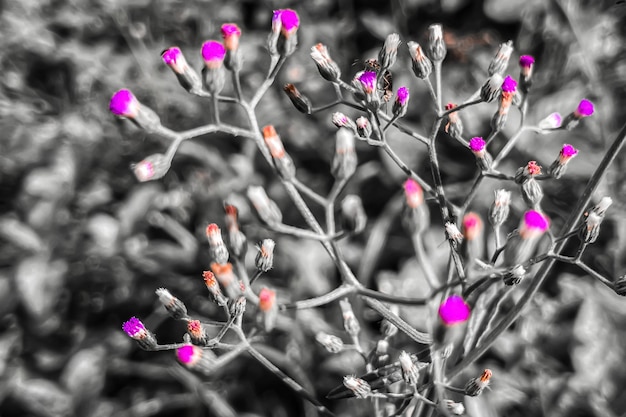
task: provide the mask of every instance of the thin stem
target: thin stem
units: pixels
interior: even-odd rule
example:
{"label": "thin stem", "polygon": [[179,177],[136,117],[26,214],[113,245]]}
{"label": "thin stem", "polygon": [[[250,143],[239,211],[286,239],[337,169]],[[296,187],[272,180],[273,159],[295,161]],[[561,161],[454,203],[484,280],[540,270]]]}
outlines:
{"label": "thin stem", "polygon": [[429,78],[428,77],[424,79],[428,87],[429,91],[429,92],[433,101],[433,103],[435,106],[436,108],[437,104],[437,95]]}
{"label": "thin stem", "polygon": [[422,240],[422,233],[412,233],[412,240],[416,256],[417,261],[423,271],[427,281],[432,290],[436,288],[440,285],[438,280],[436,274],[433,269],[430,261],[425,251]]}
{"label": "thin stem", "polygon": [[319,107],[315,107],[311,109],[311,114],[314,114],[333,107],[337,105],[342,103],[341,100],[337,100],[335,101]]}
{"label": "thin stem", "polygon": [[496,169],[499,164],[510,152],[514,147],[521,136],[521,134],[529,129],[528,127],[522,126],[507,142],[505,146],[502,148],[493,161],[492,165],[492,169]]}
{"label": "thin stem", "polygon": [[[548,275],[555,263],[556,259],[550,259],[542,264],[519,301],[503,319],[495,325],[493,329],[485,336],[483,344],[470,352],[449,372],[448,379],[453,378],[487,351],[499,336],[503,332],[518,318],[526,305],[536,293]],[[579,220],[590,203],[592,195],[609,167],[615,159],[626,141],[626,124],[618,134],[603,158],[587,185],[583,194],[561,230],[560,235],[566,235],[572,232]],[[558,255],[565,247],[567,243],[567,238],[556,245],[554,253]]]}
{"label": "thin stem", "polygon": [[234,71],[230,74],[232,75],[232,80],[236,96],[238,102],[241,102],[243,98],[242,90],[241,86],[240,73],[239,71]]}
{"label": "thin stem", "polygon": [[436,104],[437,108],[437,112],[442,112],[442,83],[441,79],[442,73],[442,61],[440,60],[434,63],[435,76],[436,90],[436,95],[437,99]]}
{"label": "thin stem", "polygon": [[212,95],[211,100],[212,98],[212,106],[214,123],[219,126],[220,122],[219,107],[218,103],[219,103],[217,95]]}
{"label": "thin stem", "polygon": [[391,294],[388,294],[373,290],[362,287],[357,288],[357,293],[360,295],[378,300],[384,301],[392,304],[411,305],[426,305],[430,299],[426,298],[416,298],[404,297]]}
{"label": "thin stem", "polygon": [[252,109],[256,108],[259,102],[265,93],[273,83],[276,76],[278,72],[286,60],[286,56],[281,56],[276,64],[269,73],[266,79],[263,83],[259,88],[249,103],[249,107]]}
{"label": "thin stem", "polygon": [[301,300],[288,304],[279,305],[281,310],[296,309],[300,310],[323,306],[357,291],[354,285],[343,284],[328,293],[321,296],[305,300]]}
{"label": "thin stem", "polygon": [[403,320],[397,315],[392,312],[384,305],[379,301],[365,296],[364,300],[368,305],[379,313],[392,324],[398,328],[399,330],[403,332],[413,340],[419,343],[429,345],[433,342],[432,338],[429,334],[421,332],[417,330]]}
{"label": "thin stem", "polygon": [[467,107],[482,103],[484,101],[483,100],[479,98],[479,99],[468,101],[461,104],[449,110],[440,113],[437,117],[440,119],[442,119],[451,113],[462,110],[463,109]]}

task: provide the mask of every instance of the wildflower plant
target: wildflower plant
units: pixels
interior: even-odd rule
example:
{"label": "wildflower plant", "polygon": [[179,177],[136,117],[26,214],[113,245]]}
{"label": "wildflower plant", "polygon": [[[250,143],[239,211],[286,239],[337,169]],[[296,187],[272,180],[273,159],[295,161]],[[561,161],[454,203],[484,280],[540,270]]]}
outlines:
{"label": "wildflower plant", "polygon": [[[200,271],[211,298],[224,312],[216,322],[204,322],[165,288],[155,289],[159,299],[172,318],[187,322],[187,332],[180,343],[160,345],[155,335],[135,316],[123,324],[123,330],[145,350],[173,350],[180,364],[192,371],[209,375],[246,352],[326,416],[333,414],[322,398],[299,383],[258,348],[259,335],[279,330],[281,321],[290,319],[288,312],[336,304],[344,325],[333,334],[318,331],[314,339],[331,355],[352,349],[362,356],[362,366],[337,381],[337,388],[327,394],[330,399],[352,397],[369,402],[379,415],[430,415],[432,409],[440,415],[459,415],[464,413],[463,401],[452,395],[478,396],[496,376],[488,368],[476,378],[477,369],[462,373],[490,348],[496,339],[515,321],[543,283],[556,262],[574,264],[605,285],[624,296],[624,279],[614,283],[584,263],[581,257],[587,246],[594,243],[611,202],[607,196],[595,205],[591,203],[595,188],[625,140],[623,135],[614,141],[567,220],[558,229],[542,207],[543,181],[558,181],[579,151],[567,143],[547,170],[532,160],[513,173],[498,169],[525,131],[543,135],[574,127],[594,112],[594,105],[584,98],[564,119],[557,112],[532,125],[527,116],[535,59],[522,54],[518,81],[505,73],[515,49],[511,41],[501,44],[475,93],[459,104],[443,105],[442,66],[447,54],[442,25],[431,24],[424,47],[412,40],[406,42],[411,60],[402,59],[399,34],[389,34],[378,54],[378,60],[355,74],[345,75],[324,44],[306,45],[320,74],[335,92],[336,100],[317,106],[292,83],[283,88],[296,110],[308,115],[337,108],[328,121],[337,127],[331,171],[335,182],[326,196],[298,181],[298,168],[286,149],[281,134],[273,125],[259,126],[256,109],[286,60],[298,48],[299,15],[292,9],[274,11],[266,44],[271,60],[264,82],[251,94],[244,92],[239,78],[244,59],[238,48],[246,36],[235,23],[221,25],[222,41],[210,40],[202,44],[200,54],[204,63],[200,73],[194,70],[178,47],[168,48],[161,57],[188,94],[209,99],[213,123],[186,131],[175,131],[161,124],[159,117],[128,90],[122,88],[111,97],[110,110],[116,116],[128,119],[140,128],[172,141],[165,153],[149,155],[133,168],[138,181],[158,180],[167,173],[181,143],[194,137],[220,132],[253,141],[307,225],[307,229],[285,224],[280,209],[262,187],[250,184],[246,194],[264,227],[273,232],[316,241],[323,247],[341,275],[341,284],[322,295],[310,299],[286,301],[279,289],[255,285],[275,265],[274,251],[281,248],[270,238],[262,240],[253,254],[256,271],[248,271],[245,261],[248,242],[238,222],[238,207],[230,202],[225,203],[224,234],[216,222],[206,226],[211,271]],[[405,179],[396,185],[404,199],[403,225],[413,244],[416,257],[429,288],[427,297],[399,296],[367,287],[349,266],[338,243],[366,230],[367,216],[359,196],[342,194],[358,168],[356,140],[380,149],[404,172]],[[455,202],[447,195],[439,164],[436,143],[452,139],[462,145],[466,157],[475,159],[477,173],[462,200]],[[435,113],[430,132],[421,132],[402,120],[420,100],[404,85],[395,90],[389,107],[387,75],[401,65],[408,69],[427,86]],[[417,174],[389,144],[388,130],[395,129],[427,148],[430,173],[428,180]],[[463,130],[462,116],[470,107],[480,105],[492,108],[491,131],[486,139]],[[449,270],[438,272],[424,250],[425,230],[436,228],[448,248]],[[488,235],[479,210],[472,211],[479,188],[489,177],[501,181],[486,217],[492,229]],[[357,303],[375,311],[382,320],[380,333],[366,332],[359,321]],[[421,314],[430,318],[427,328],[413,327],[398,310],[397,305],[415,306]],[[521,124],[500,150],[494,141],[508,123],[512,111],[521,113]],[[221,122],[219,104],[242,108],[246,120],[237,126]],[[404,351],[397,355],[388,349],[402,333],[414,344],[414,354]],[[573,254],[566,254],[566,243],[578,238],[578,250]],[[320,206],[324,215],[321,222],[310,205]],[[234,96],[222,95],[229,78]],[[489,237],[488,254],[478,242]],[[498,308],[506,300],[513,304],[509,310]],[[521,211],[511,208],[511,201],[524,205]],[[342,110],[358,113],[354,120]],[[475,315],[477,305],[489,306]],[[520,226],[509,230],[509,219]]]}

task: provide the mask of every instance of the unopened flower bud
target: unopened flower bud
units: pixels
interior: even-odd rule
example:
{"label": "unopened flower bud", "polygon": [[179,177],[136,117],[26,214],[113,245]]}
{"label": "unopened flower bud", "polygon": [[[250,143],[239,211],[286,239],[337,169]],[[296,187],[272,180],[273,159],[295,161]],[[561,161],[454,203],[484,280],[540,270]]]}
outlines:
{"label": "unopened flower bud", "polygon": [[311,114],[312,110],[311,104],[309,99],[301,94],[299,90],[292,84],[285,84],[283,89],[290,100],[296,109],[302,113],[307,114]]}
{"label": "unopened flower bud", "polygon": [[441,61],[445,58],[447,50],[443,38],[443,32],[441,24],[434,24],[429,26],[429,46],[428,51],[433,62]]}
{"label": "unopened flower bud", "polygon": [[480,93],[480,97],[482,101],[486,102],[490,102],[496,99],[499,95],[501,91],[502,84],[504,80],[500,74],[496,73],[487,79],[481,88]]}
{"label": "unopened flower bud", "polygon": [[198,73],[189,66],[179,47],[171,47],[162,52],[161,56],[165,64],[169,66],[177,77],[178,81],[183,88],[189,92],[200,91],[202,87],[202,82]]}
{"label": "unopened flower bud", "polygon": [[532,76],[533,68],[535,61],[534,57],[527,55],[522,55],[519,60],[520,72],[520,90],[523,94],[527,94],[529,90],[532,85]]}
{"label": "unopened flower bud", "polygon": [[162,127],[159,116],[152,110],[146,106],[142,105],[132,93],[126,89],[122,89],[114,93],[110,100],[109,109],[114,115],[126,118],[142,129],[149,133],[154,133],[160,131]]}
{"label": "unopened flower bud", "polygon": [[529,161],[526,166],[520,168],[516,171],[515,178],[515,182],[518,184],[522,184],[540,174],[541,174],[541,166],[535,161]]}
{"label": "unopened flower bud", "polygon": [[252,203],[262,221],[270,225],[282,222],[282,214],[276,203],[268,197],[263,187],[257,186],[250,186],[247,191],[247,196]]}
{"label": "unopened flower bud", "polygon": [[221,231],[217,224],[213,223],[208,225],[205,232],[210,248],[211,258],[216,262],[220,264],[224,264],[228,262],[229,254],[225,244],[222,238]]}
{"label": "unopened flower bud", "polygon": [[367,222],[367,218],[360,197],[353,195],[348,195],[343,200],[341,204],[341,222],[344,230],[351,233],[359,233],[363,231]]}
{"label": "unopened flower bud", "polygon": [[354,121],[344,114],[340,112],[336,112],[332,114],[332,122],[335,126],[339,128],[344,127],[348,128],[355,132],[356,132],[356,125]]}
{"label": "unopened flower bud", "polygon": [[463,404],[462,403],[458,403],[451,400],[445,400],[444,402],[447,410],[454,415],[464,415],[465,413],[465,408]]}
{"label": "unopened flower bud", "polygon": [[562,116],[558,112],[554,112],[542,120],[537,124],[540,129],[548,131],[560,128],[562,124]]}
{"label": "unopened flower bud", "polygon": [[175,319],[183,319],[188,317],[187,313],[187,309],[184,303],[180,300],[172,295],[166,288],[160,288],[155,291],[160,301],[168,312],[171,317]]}
{"label": "unopened flower bud", "polygon": [[626,275],[621,275],[614,283],[614,290],[616,294],[622,296],[626,296]]}
{"label": "unopened flower bud", "polygon": [[483,391],[489,384],[492,376],[492,371],[488,369],[485,369],[480,377],[471,379],[468,382],[465,387],[465,395],[473,397],[480,395]]}
{"label": "unopened flower bud", "polygon": [[451,222],[445,222],[445,230],[447,238],[451,243],[454,249],[457,249],[459,245],[463,242],[463,235],[455,224]]}
{"label": "unopened flower bud", "polygon": [[443,324],[447,326],[451,326],[462,323],[468,320],[471,312],[470,308],[460,295],[451,295],[439,306],[438,313],[440,319]]}
{"label": "unopened flower bud", "polygon": [[405,202],[406,200],[407,209],[403,217],[403,222],[408,229],[413,233],[422,233],[429,225],[429,211],[427,206],[424,202],[424,196],[422,187],[417,182],[410,177],[404,184]]}
{"label": "unopened flower bud", "polygon": [[239,281],[233,271],[232,263],[220,264],[213,262],[210,266],[212,271],[223,289],[226,293],[227,297],[233,300],[237,299],[242,293],[239,283]]}
{"label": "unopened flower bud", "polygon": [[580,120],[583,118],[590,116],[594,113],[594,106],[592,102],[586,99],[582,99],[579,104],[575,110],[567,116],[563,122],[562,127],[566,129],[566,130],[570,130],[577,126]]}
{"label": "unopened flower bud", "polygon": [[230,23],[226,23],[221,26],[221,33],[223,38],[224,46],[226,50],[226,53],[224,61],[224,65],[229,71],[237,72],[241,70],[242,64],[243,62],[239,48],[239,42],[241,35],[241,30],[236,24]]}
{"label": "unopened flower bud", "polygon": [[600,216],[604,216],[606,212],[607,209],[611,206],[613,201],[610,197],[606,196],[604,196],[592,210],[594,212]]}
{"label": "unopened flower bud", "polygon": [[224,207],[226,215],[225,217],[228,231],[228,240],[230,252],[236,257],[243,258],[247,250],[247,240],[245,235],[240,231],[238,221],[238,211],[236,207],[226,203]]}
{"label": "unopened flower bud", "polygon": [[[463,124],[458,112],[454,111],[449,113],[447,117],[448,119],[447,123],[444,127],[444,131],[453,137],[461,137],[463,132]],[[448,103],[445,107],[445,110],[448,111],[453,109],[458,106],[452,103]]]}
{"label": "unopened flower bud", "polygon": [[207,343],[208,338],[205,331],[204,327],[199,320],[189,320],[187,324],[187,331],[191,338],[196,344],[203,345]]}
{"label": "unopened flower bud", "polygon": [[541,166],[537,165],[536,161],[529,161],[526,167],[519,168],[515,176],[515,182],[520,184],[522,195],[527,205],[531,208],[537,208],[539,205],[544,195],[541,187],[534,177],[541,173]]}
{"label": "unopened flower bud", "polygon": [[579,234],[580,237],[583,242],[589,244],[595,242],[599,236],[600,226],[604,218],[593,211],[586,214],[584,225],[581,226]]}
{"label": "unopened flower bud", "polygon": [[517,82],[511,77],[507,75],[504,79],[501,88],[500,101],[499,112],[506,113],[510,107],[517,90]]}
{"label": "unopened flower bud", "polygon": [[325,79],[332,82],[337,82],[341,76],[341,71],[338,65],[330,56],[326,46],[320,43],[319,43],[311,48],[311,57],[315,62],[321,76]]}
{"label": "unopened flower bud", "polygon": [[400,44],[401,43],[399,35],[396,33],[388,35],[381,50],[380,51],[378,57],[378,61],[381,68],[381,72],[391,67],[395,63],[397,56],[397,51]]}
{"label": "unopened flower bud", "polygon": [[523,280],[526,275],[527,271],[522,265],[519,264],[509,268],[504,272],[503,279],[504,284],[508,286],[517,285]]}
{"label": "unopened flower bud", "polygon": [[263,137],[272,157],[274,164],[279,175],[286,180],[290,180],[295,177],[296,169],[295,165],[290,156],[286,153],[282,142],[273,125],[268,125],[263,128]]}
{"label": "unopened flower bud", "polygon": [[343,180],[351,177],[355,171],[358,163],[354,140],[354,132],[346,128],[339,128],[336,134],[336,147],[335,154],[332,161],[331,170],[333,176],[338,180]]}
{"label": "unopened flower bud", "polygon": [[492,163],[492,158],[490,154],[486,151],[486,143],[482,137],[475,137],[469,140],[469,147],[472,152],[475,156],[477,165],[481,171],[489,171]]}
{"label": "unopened flower bud", "polygon": [[[231,306],[230,304],[229,309],[231,316],[236,317],[241,317],[244,313],[246,308],[247,302],[245,297],[243,296],[239,296],[239,297],[232,301]],[[242,292],[241,287],[240,290]]]}
{"label": "unopened flower bud", "polygon": [[176,351],[176,356],[181,363],[188,368],[206,374],[213,372],[216,359],[216,355],[211,350],[207,350],[191,344],[187,344],[178,348]]}
{"label": "unopened flower bud", "polygon": [[495,190],[495,197],[494,202],[490,208],[489,215],[490,223],[495,227],[501,226],[505,222],[508,217],[510,210],[511,192],[503,189]]}
{"label": "unopened flower bud", "polygon": [[203,276],[205,284],[207,288],[211,294],[216,303],[217,304],[222,307],[227,305],[227,299],[223,294],[220,287],[218,282],[213,272],[209,271],[203,271]]}
{"label": "unopened flower bud", "polygon": [[548,172],[553,178],[558,179],[562,177],[565,173],[567,165],[570,160],[577,155],[578,151],[573,146],[568,144],[564,144],[556,160],[550,165]]}
{"label": "unopened flower bud", "polygon": [[328,352],[333,353],[337,353],[343,350],[344,344],[342,340],[339,337],[322,332],[318,332],[315,337],[317,342],[325,348]]}
{"label": "unopened flower bud", "polygon": [[496,54],[490,63],[488,69],[488,73],[490,76],[496,73],[502,74],[506,71],[513,48],[513,43],[510,39],[508,42],[500,44],[499,48]]}
{"label": "unopened flower bud", "polygon": [[299,27],[299,18],[297,13],[291,9],[274,10],[272,21],[272,32],[268,40],[268,46],[271,54],[274,55],[279,54],[286,57],[292,55],[296,48],[298,40],[297,35],[297,31]]}
{"label": "unopened flower bud", "polygon": [[406,203],[408,207],[412,208],[416,208],[420,206],[424,203],[424,196],[422,187],[412,178],[408,178],[404,184],[404,190],[406,199]]}
{"label": "unopened flower bud", "polygon": [[201,52],[205,65],[202,71],[204,85],[207,91],[213,95],[219,94],[222,90],[225,84],[225,73],[223,64],[226,53],[226,48],[219,42],[211,40],[203,43]]}
{"label": "unopened flower bud", "polygon": [[360,116],[360,117],[356,119],[356,131],[359,137],[362,138],[370,138],[370,137],[372,133],[372,127],[369,121],[366,117],[362,116]]}
{"label": "unopened flower bud", "polygon": [[418,78],[422,79],[426,79],[431,74],[433,69],[433,65],[429,58],[425,55],[421,47],[418,43],[412,41],[407,44],[411,58],[412,62],[412,68],[413,72]]}
{"label": "unopened flower bud", "polygon": [[266,332],[270,332],[275,326],[276,320],[278,313],[278,305],[276,299],[276,292],[267,288],[262,288],[259,294],[259,309],[261,313],[261,318],[264,329]]}
{"label": "unopened flower bud", "polygon": [[138,345],[144,350],[153,350],[158,346],[155,335],[148,330],[140,320],[135,317],[131,317],[128,321],[124,322],[122,328],[127,335],[133,339],[137,341]]}
{"label": "unopened flower bud", "polygon": [[169,170],[170,165],[165,155],[156,153],[158,154],[153,154],[147,157],[143,160],[130,166],[135,176],[139,182],[145,182],[159,179],[165,176]]}
{"label": "unopened flower bud", "polygon": [[343,299],[339,302],[342,313],[345,331],[354,338],[356,338],[360,331],[360,326],[355,316],[350,303],[347,299]]}
{"label": "unopened flower bud", "polygon": [[263,272],[268,272],[273,266],[274,254],[275,242],[271,239],[264,239],[258,247],[258,251],[255,260],[255,265],[257,269]]}
{"label": "unopened flower bud", "polygon": [[355,396],[362,399],[367,397],[371,392],[371,387],[365,380],[351,376],[344,376],[343,382],[344,386],[350,390]]}
{"label": "unopened flower bud", "polygon": [[408,106],[409,96],[409,90],[405,87],[400,87],[397,91],[395,100],[392,109],[393,116],[396,118],[402,117],[406,114]]}
{"label": "unopened flower bud", "polygon": [[403,378],[405,382],[411,386],[416,386],[418,382],[419,376],[419,371],[416,365],[410,355],[406,351],[402,351],[400,354],[399,359],[402,371]]}

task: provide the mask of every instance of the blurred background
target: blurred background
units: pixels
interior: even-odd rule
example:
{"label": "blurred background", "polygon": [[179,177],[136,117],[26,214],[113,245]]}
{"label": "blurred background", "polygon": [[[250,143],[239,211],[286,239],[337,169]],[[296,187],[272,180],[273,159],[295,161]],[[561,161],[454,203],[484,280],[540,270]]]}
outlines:
{"label": "blurred background", "polygon": [[[200,274],[210,263],[203,230],[210,221],[223,225],[223,200],[237,204],[249,243],[249,262],[254,258],[254,244],[267,236],[277,240],[275,268],[261,281],[277,289],[281,301],[298,300],[327,292],[339,283],[334,267],[319,243],[275,235],[258,224],[242,194],[249,184],[262,184],[282,209],[287,224],[304,226],[279,182],[251,143],[219,133],[184,143],[164,180],[141,184],[132,176],[131,164],[164,149],[168,143],[110,115],[107,104],[114,91],[126,87],[161,116],[164,126],[180,131],[211,122],[208,102],[186,94],[159,56],[166,47],[179,45],[192,66],[200,68],[200,46],[206,39],[220,39],[219,25],[235,21],[243,30],[241,45],[245,59],[242,81],[246,98],[263,82],[269,61],[265,45],[273,9],[292,8],[300,13],[299,49],[288,61],[257,110],[260,125],[274,124],[298,168],[298,179],[324,195],[330,188],[335,129],[328,110],[308,117],[297,112],[282,91],[282,84],[293,83],[318,106],[334,100],[333,88],[320,77],[308,52],[318,41],[327,45],[347,81],[378,51],[388,33],[397,32],[403,41],[393,72],[395,86],[408,85],[412,96],[405,122],[425,134],[434,117],[425,85],[412,75],[405,45],[410,39],[425,45],[429,24],[443,23],[448,54],[443,66],[444,102],[462,102],[483,83],[489,63],[500,43],[513,40],[515,48],[508,72],[517,79],[519,54],[530,54],[537,58],[527,123],[535,124],[553,111],[568,115],[583,97],[595,102],[597,112],[572,131],[543,135],[526,133],[501,169],[509,174],[532,159],[547,167],[567,142],[581,151],[562,180],[545,182],[543,206],[557,231],[581,194],[588,179],[624,122],[626,99],[626,4],[614,1],[540,0],[244,1],[178,0],[0,0],[0,415],[5,417],[110,416],[280,416],[314,415],[314,411],[271,374],[244,355],[214,376],[199,378],[179,367],[172,352],[143,353],[119,328],[132,315],[142,318],[163,343],[180,342],[185,326],[166,318],[153,291],[166,286],[198,317],[215,318],[219,312],[209,300]],[[476,365],[473,373],[489,366],[494,372],[493,387],[482,396],[465,401],[469,416],[626,416],[626,364],[626,301],[576,269],[559,265],[523,316]],[[361,195],[370,221],[364,233],[342,244],[348,263],[368,285],[418,297],[424,294],[424,285],[396,204],[404,176],[378,149],[358,143],[359,168],[347,191]],[[331,356],[313,342],[314,331],[342,332],[339,309],[336,304],[320,309],[289,314],[291,324],[266,335],[267,355],[289,369],[321,398],[346,375],[363,372],[362,359],[349,353]],[[620,156],[593,201],[607,194],[614,199],[597,242],[589,248],[583,260],[611,280],[626,273],[625,158]],[[453,202],[460,202],[476,170],[472,155],[449,137],[442,137],[438,150],[446,192]],[[424,178],[430,178],[425,147],[392,129],[388,137],[394,149]],[[487,136],[494,106],[479,105],[462,114],[466,137]],[[435,206],[427,249],[438,272],[445,270],[447,251]],[[367,415],[370,406],[362,400],[327,402],[340,416]],[[356,306],[366,334],[375,342],[381,319],[362,306]],[[472,209],[484,216],[499,182],[486,182]],[[514,111],[493,146],[501,148],[520,123]],[[237,107],[222,107],[224,122],[247,127]],[[422,329],[427,321],[423,310],[402,309]],[[516,198],[508,232],[516,226],[524,204]],[[392,349],[418,350],[399,334]],[[359,116],[353,109],[341,108],[348,116]]]}

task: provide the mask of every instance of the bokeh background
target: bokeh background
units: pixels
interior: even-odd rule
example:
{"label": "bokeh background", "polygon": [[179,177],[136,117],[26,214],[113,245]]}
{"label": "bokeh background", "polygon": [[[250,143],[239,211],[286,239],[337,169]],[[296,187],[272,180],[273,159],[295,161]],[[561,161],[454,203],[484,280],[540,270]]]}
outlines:
{"label": "bokeh background", "polygon": [[[517,78],[517,57],[529,53],[537,58],[528,118],[531,125],[554,111],[568,114],[582,97],[594,101],[597,112],[572,132],[524,136],[501,170],[511,172],[533,158],[546,167],[566,142],[581,150],[563,179],[545,183],[544,208],[557,228],[568,215],[605,150],[623,124],[626,101],[626,4],[613,1],[540,0],[244,1],[159,0],[0,0],[0,415],[5,417],[110,416],[283,416],[314,415],[314,411],[271,374],[244,355],[214,376],[200,378],[181,369],[172,352],[142,353],[120,330],[121,323],[133,315],[143,318],[163,343],[180,341],[185,327],[165,317],[153,290],[166,286],[199,317],[210,318],[219,314],[208,299],[200,274],[209,263],[203,228],[210,222],[223,223],[222,203],[227,199],[238,204],[253,259],[254,243],[267,236],[277,240],[276,267],[262,280],[277,289],[280,301],[296,300],[324,293],[339,283],[335,269],[319,244],[276,235],[260,226],[242,196],[248,184],[262,184],[279,204],[288,224],[303,225],[274,175],[251,143],[219,133],[184,143],[165,179],[139,185],[130,169],[131,164],[165,148],[168,143],[108,114],[110,94],[125,86],[160,115],[164,125],[180,131],[210,122],[208,102],[185,94],[159,56],[162,49],[179,45],[193,66],[200,67],[199,47],[204,40],[217,39],[223,22],[236,22],[243,30],[243,86],[246,97],[263,81],[269,61],[265,45],[273,9],[292,7],[300,13],[299,50],[290,58],[258,109],[259,123],[275,125],[298,167],[298,179],[325,194],[333,183],[329,168],[334,150],[334,133],[329,110],[309,117],[296,112],[282,92],[282,84],[292,82],[318,106],[333,99],[333,88],[321,78],[308,54],[312,44],[325,42],[348,81],[366,59],[375,57],[386,35],[398,31],[403,41],[425,42],[428,25],[442,22],[449,51],[443,69],[445,101],[459,102],[471,95],[486,77],[486,69],[500,42],[514,40],[515,50],[508,73]],[[508,330],[472,371],[490,367],[495,374],[491,390],[465,404],[472,416],[625,416],[626,301],[578,270],[560,265],[514,327]],[[361,280],[372,287],[420,297],[424,290],[407,232],[402,228],[397,203],[403,176],[376,148],[358,145],[360,166],[347,191],[361,195],[370,221],[364,233],[342,244],[346,258]],[[335,304],[319,310],[290,314],[288,323],[266,337],[267,353],[321,398],[346,375],[363,372],[362,360],[350,353],[331,356],[313,342],[313,333],[321,329],[341,335],[340,312]],[[598,241],[588,251],[583,260],[612,280],[625,273],[626,233],[624,159],[621,155],[596,194],[614,197]],[[447,194],[458,203],[476,170],[472,155],[447,137],[438,147]],[[429,130],[433,115],[426,87],[412,76],[405,45],[393,70],[395,86],[408,85],[412,95],[406,122],[422,133]],[[429,179],[426,149],[391,130],[389,142],[415,170]],[[466,136],[487,136],[493,106],[480,105],[463,114]],[[438,216],[434,213],[427,248],[438,270],[445,270],[446,248]],[[341,416],[368,415],[370,407],[353,399],[327,403]],[[381,318],[356,305],[366,334],[375,341]],[[488,182],[473,209],[484,216],[498,182]],[[499,148],[515,130],[520,118],[515,111],[494,146]],[[423,329],[428,319],[422,310],[401,311]],[[244,123],[237,109],[224,106],[224,121],[234,124]],[[392,349],[417,350],[407,339],[398,335]],[[523,208],[518,198],[509,227],[512,231]]]}

